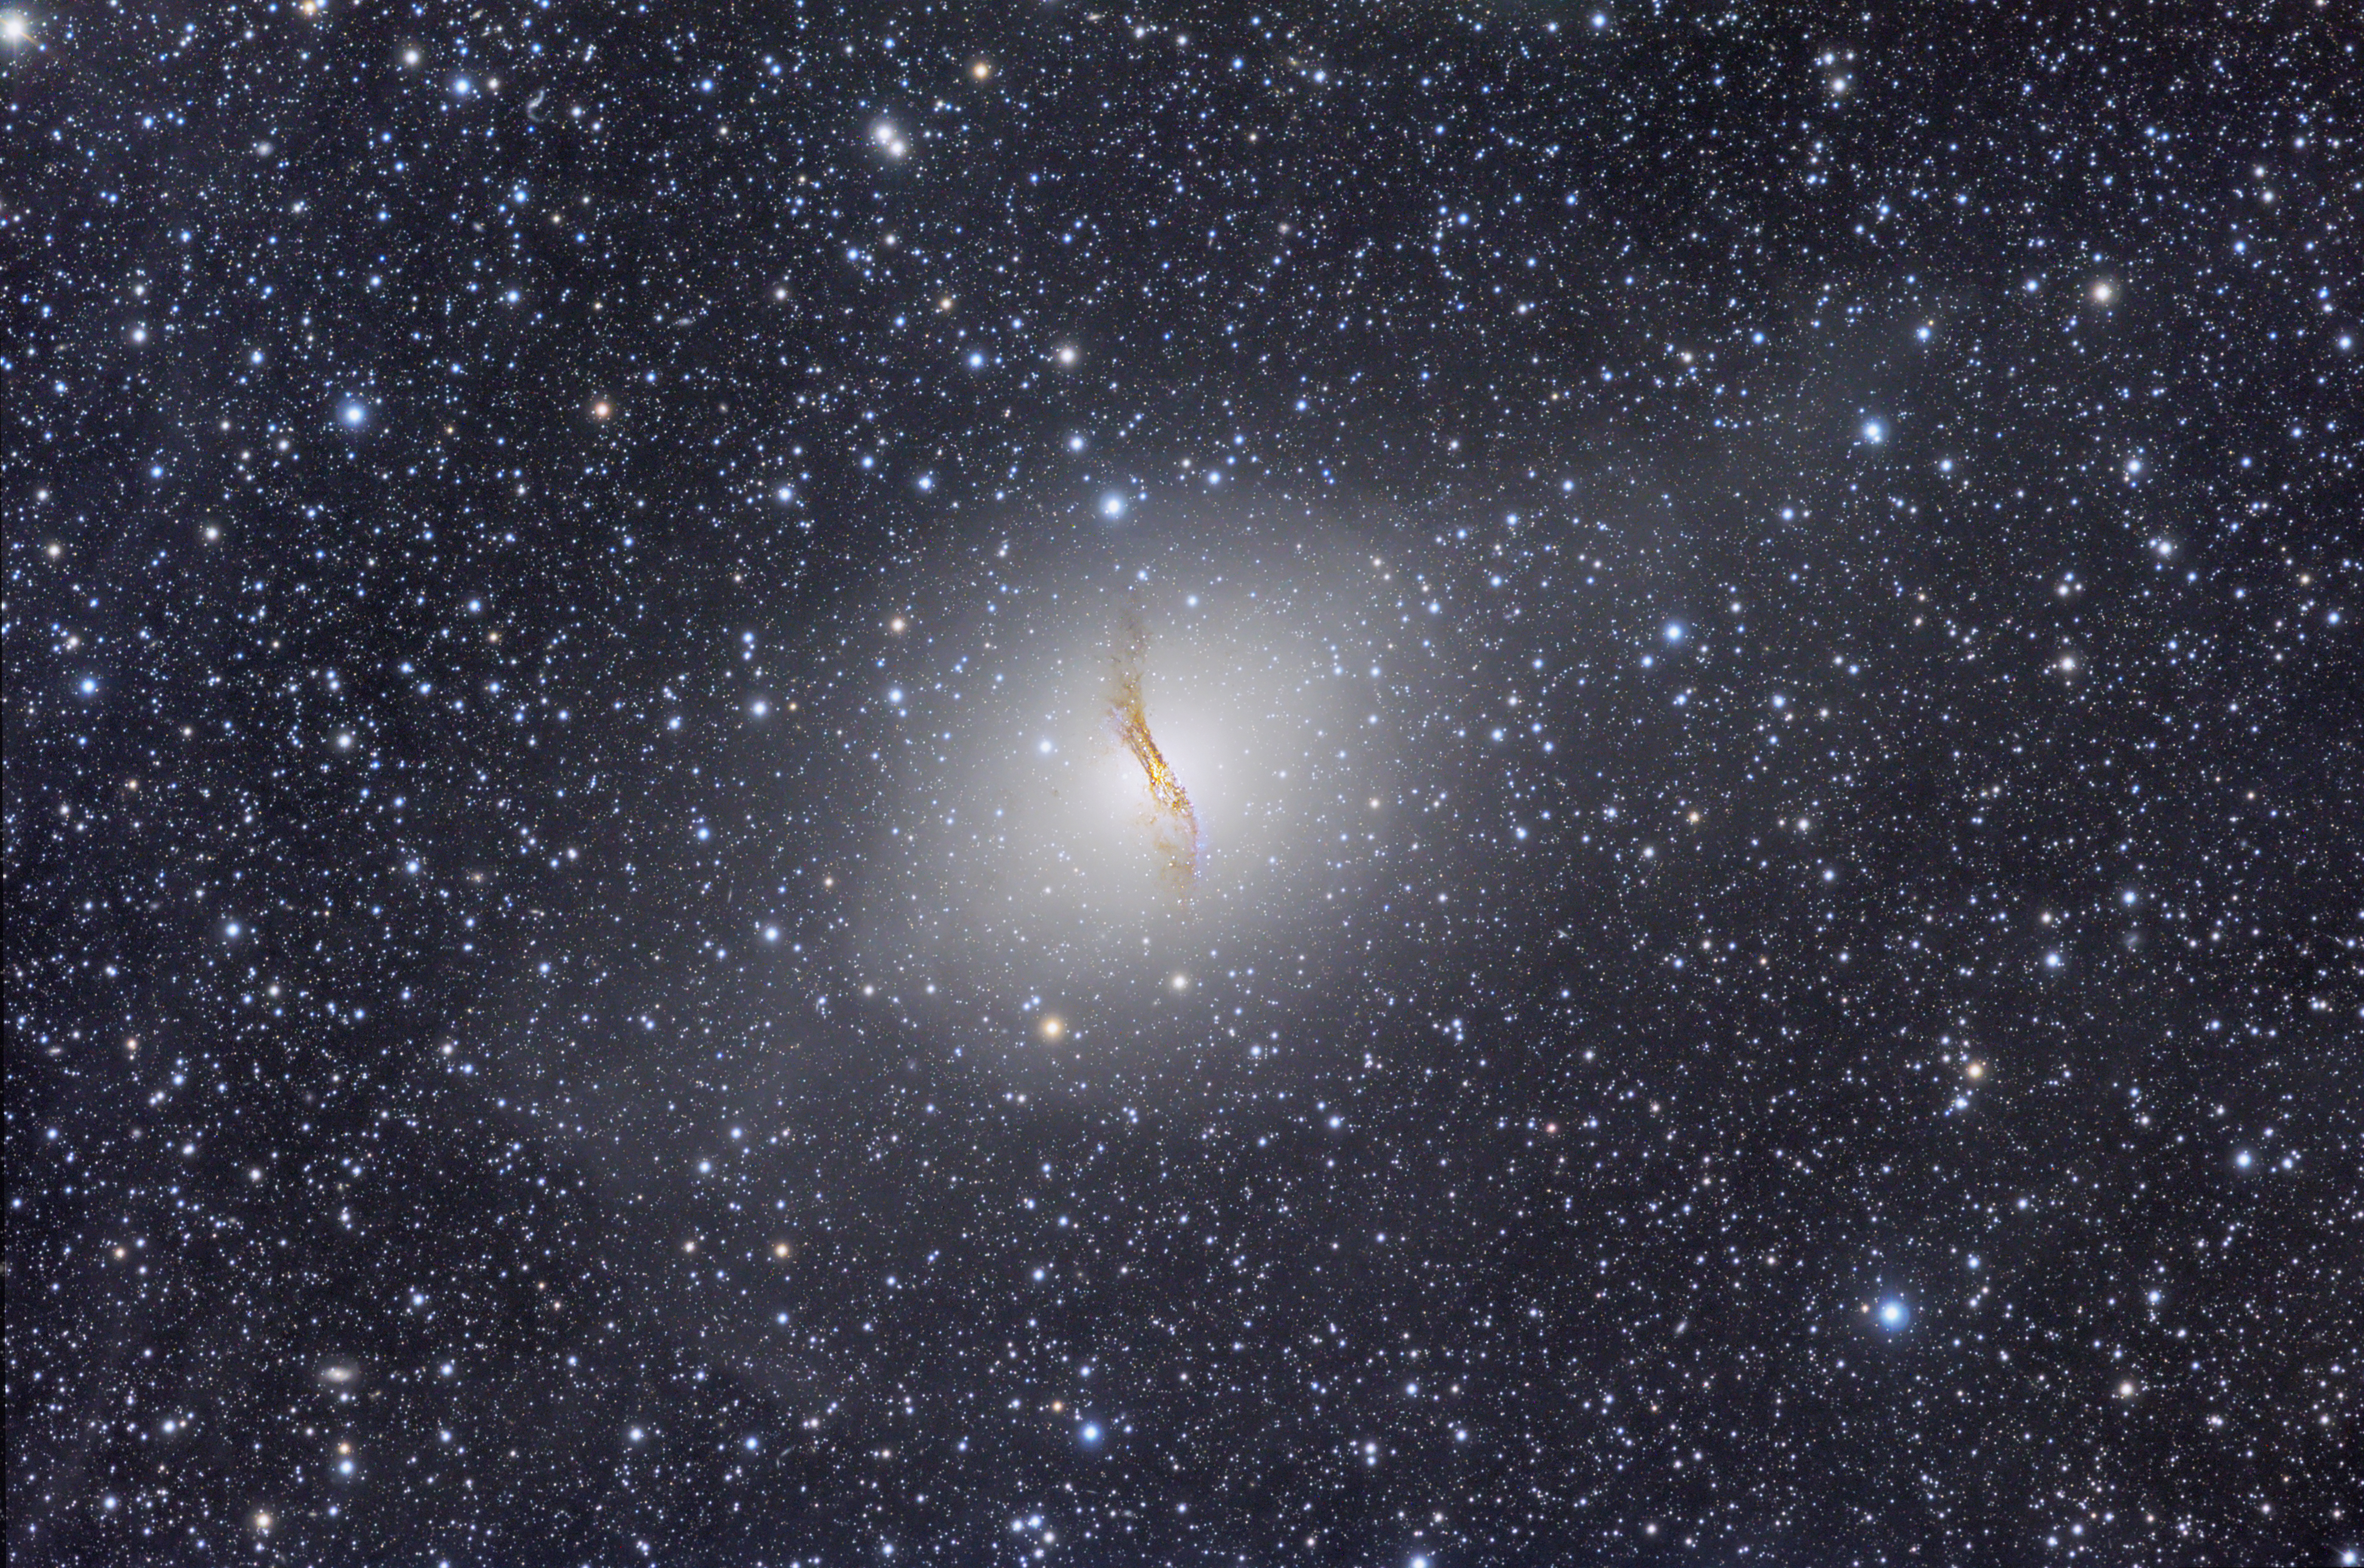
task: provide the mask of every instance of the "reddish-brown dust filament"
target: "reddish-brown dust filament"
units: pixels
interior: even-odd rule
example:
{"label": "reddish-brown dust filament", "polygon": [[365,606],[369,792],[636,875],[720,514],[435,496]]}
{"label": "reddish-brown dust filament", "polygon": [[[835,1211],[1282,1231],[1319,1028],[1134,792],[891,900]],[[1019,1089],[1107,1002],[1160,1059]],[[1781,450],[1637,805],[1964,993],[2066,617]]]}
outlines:
{"label": "reddish-brown dust filament", "polygon": [[1198,823],[1188,793],[1155,742],[1145,716],[1141,686],[1147,645],[1146,633],[1137,620],[1129,617],[1115,662],[1109,716],[1120,740],[1143,771],[1151,798],[1153,839],[1165,873],[1187,897],[1195,881],[1199,838]]}

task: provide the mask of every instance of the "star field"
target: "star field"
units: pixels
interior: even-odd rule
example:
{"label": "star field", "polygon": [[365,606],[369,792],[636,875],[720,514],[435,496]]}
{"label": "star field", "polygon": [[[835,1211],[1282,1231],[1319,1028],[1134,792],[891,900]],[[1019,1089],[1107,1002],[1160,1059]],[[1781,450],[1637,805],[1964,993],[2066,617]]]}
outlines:
{"label": "star field", "polygon": [[177,10],[23,5],[1,17],[11,266],[5,373],[6,1477],[11,1562],[733,1563],[2355,1562],[2364,1551],[2353,1437],[2364,1342],[2364,862],[2358,862],[2363,31],[2335,0],[2127,16],[2043,6],[963,7],[264,2]]}

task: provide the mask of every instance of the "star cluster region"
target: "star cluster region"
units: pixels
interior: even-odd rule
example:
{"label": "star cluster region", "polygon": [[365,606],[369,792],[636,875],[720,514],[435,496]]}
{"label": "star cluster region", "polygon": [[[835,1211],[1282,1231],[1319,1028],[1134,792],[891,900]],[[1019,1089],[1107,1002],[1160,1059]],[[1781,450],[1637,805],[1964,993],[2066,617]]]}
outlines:
{"label": "star cluster region", "polygon": [[[12,1562],[2343,1562],[2364,1551],[2352,1441],[2359,1348],[2358,460],[2358,34],[2336,4],[2229,5],[2138,21],[2049,6],[945,8],[274,3],[170,11],[103,4],[7,12],[6,796],[7,1531]],[[1138,641],[1143,714],[1197,818],[1190,885],[1162,877],[1143,773],[1108,723],[1112,663]]]}

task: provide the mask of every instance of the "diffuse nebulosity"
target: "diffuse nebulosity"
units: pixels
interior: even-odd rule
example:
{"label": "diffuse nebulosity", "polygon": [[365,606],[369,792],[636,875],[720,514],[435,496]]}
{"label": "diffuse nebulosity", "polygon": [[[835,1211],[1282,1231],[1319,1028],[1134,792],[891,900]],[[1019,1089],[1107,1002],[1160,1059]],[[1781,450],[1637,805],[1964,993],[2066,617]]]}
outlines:
{"label": "diffuse nebulosity", "polygon": [[2336,1562],[2364,1554],[2351,1452],[2359,1393],[2356,554],[2358,249],[2352,3],[2146,26],[2060,6],[1582,7],[368,5],[12,6],[0,15],[19,330],[6,352],[7,1418],[9,1562],[1520,1564],[1552,1562]]}

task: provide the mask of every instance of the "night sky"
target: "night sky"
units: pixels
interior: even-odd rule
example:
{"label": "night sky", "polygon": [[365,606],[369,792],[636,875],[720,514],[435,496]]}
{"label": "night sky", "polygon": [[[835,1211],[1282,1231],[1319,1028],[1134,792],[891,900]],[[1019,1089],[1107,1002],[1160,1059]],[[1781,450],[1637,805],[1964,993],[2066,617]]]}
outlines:
{"label": "night sky", "polygon": [[2334,1563],[2364,1554],[2364,28],[2348,0],[2107,10],[2040,5],[1150,6],[597,3],[88,5],[0,17],[5,124],[6,1554],[24,1563],[618,1564]]}

